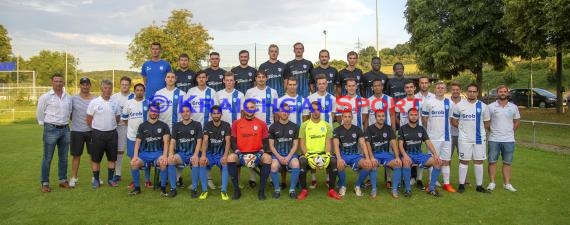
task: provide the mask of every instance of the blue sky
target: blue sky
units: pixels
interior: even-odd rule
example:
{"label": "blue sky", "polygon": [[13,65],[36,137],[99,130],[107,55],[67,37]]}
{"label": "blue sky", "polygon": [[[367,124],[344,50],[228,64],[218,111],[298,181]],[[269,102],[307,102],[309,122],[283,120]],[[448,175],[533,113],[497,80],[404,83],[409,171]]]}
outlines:
{"label": "blue sky", "polygon": [[[151,1],[123,0],[119,1],[107,0],[50,1],[30,0],[0,0],[0,23],[4,25],[12,39],[13,53],[28,58],[43,49],[62,51],[66,50],[80,59],[80,68],[85,71],[113,69],[139,70],[131,67],[125,53],[136,32],[154,22],[158,24],[167,19],[172,9],[187,8],[194,14],[193,22],[203,24],[214,39],[211,43],[216,51],[221,52],[222,66],[227,67],[238,65],[237,52],[242,49],[250,50],[252,57],[249,65],[255,65],[253,50],[257,45],[257,66],[267,59],[267,45],[274,43],[280,46],[280,60],[286,62],[293,58],[292,44],[299,41],[305,44],[305,58],[316,62],[319,50],[325,47],[323,30],[327,30],[327,48],[331,53],[331,59],[344,59],[348,51],[357,50],[357,42],[360,41],[362,47],[376,44],[375,0],[319,0],[315,1],[297,0],[268,0],[264,1],[246,0],[199,0]],[[405,30],[404,13],[406,1],[379,0],[380,48],[392,47],[409,40],[409,35]]]}

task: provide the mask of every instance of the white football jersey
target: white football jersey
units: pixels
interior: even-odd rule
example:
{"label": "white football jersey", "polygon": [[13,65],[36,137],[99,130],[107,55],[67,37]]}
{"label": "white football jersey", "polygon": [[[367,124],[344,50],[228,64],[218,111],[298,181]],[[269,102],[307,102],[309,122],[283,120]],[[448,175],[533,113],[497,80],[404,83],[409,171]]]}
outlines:
{"label": "white football jersey", "polygon": [[127,132],[127,138],[132,141],[135,141],[139,125],[143,123],[143,122],[147,120],[148,112],[149,101],[145,99],[138,101],[134,99],[129,99],[125,104],[122,110],[121,117],[121,121],[128,121]]}
{"label": "white football jersey", "polygon": [[384,111],[386,120],[385,121],[385,125],[391,126],[391,121],[390,112],[394,110],[394,105],[393,98],[387,95],[383,94],[380,98],[376,98],[373,94],[372,96],[368,98],[370,106],[369,109],[369,125],[372,125],[376,123],[375,112],[378,110]]}
{"label": "white football jersey", "polygon": [[218,104],[218,99],[216,91],[210,87],[206,87],[204,90],[200,90],[198,86],[197,86],[190,89],[184,97],[186,103],[187,102],[192,106],[193,110],[191,110],[192,114],[191,119],[200,123],[204,127],[207,122],[211,120],[210,113],[211,107]]}
{"label": "white football jersey", "polygon": [[[336,97],[333,95],[329,93],[325,93],[325,95],[320,95],[317,91],[309,96],[308,97],[309,104],[310,104],[314,101],[320,102],[322,110],[320,115],[321,119],[330,124],[331,128],[333,127],[334,122],[334,118],[336,114],[337,108]],[[305,115],[310,115],[311,110],[306,110],[302,113]]]}
{"label": "white football jersey", "polygon": [[[126,95],[124,95],[120,92],[118,93],[116,93],[111,96],[111,99],[116,102],[119,106],[119,110],[122,112],[124,107],[126,104],[127,100],[133,99],[135,97],[133,92]],[[118,124],[118,126],[123,126],[126,124],[122,121],[121,120]]]}
{"label": "white football jersey", "polygon": [[459,142],[474,144],[484,144],[486,137],[486,133],[483,121],[489,121],[490,117],[487,105],[478,100],[474,103],[470,103],[467,101],[461,102],[454,107],[452,111],[452,118],[460,120],[458,125],[459,133],[458,138]]}
{"label": "white football jersey", "polygon": [[305,102],[305,98],[299,95],[293,96],[293,97],[286,94],[277,100],[277,108],[278,106],[276,113],[285,104],[289,105],[290,106],[289,115],[289,121],[296,124],[296,125],[300,126],[303,121],[302,119],[303,113],[304,113],[303,108],[311,107],[310,102],[308,106],[303,104],[307,104]]}
{"label": "white football jersey", "polygon": [[[459,131],[457,127],[452,126],[451,129],[451,135],[454,136],[458,136]],[[451,102],[452,109],[458,104],[462,102],[466,101],[466,99],[462,98],[461,99],[457,104],[451,100],[450,98]]]}
{"label": "white football jersey", "polygon": [[[421,100],[420,98],[416,98],[412,99],[404,98],[399,101],[394,105],[396,114],[397,113],[399,113],[400,125],[400,127],[408,123],[408,111],[413,108],[416,108],[420,113],[421,109]],[[418,118],[418,123],[421,127],[422,123],[421,120],[422,119]]]}
{"label": "white football jersey", "polygon": [[[363,118],[363,114],[368,114],[369,110],[367,105],[359,106],[358,98],[359,99],[366,99],[359,96],[361,95],[356,95],[352,97],[348,96],[339,98],[338,101],[338,108],[341,112],[336,113],[339,116],[343,115],[342,114],[342,110],[346,110],[348,109],[348,105],[350,105],[351,111],[353,115],[352,121],[352,125],[359,127],[361,129],[363,129],[364,123]],[[350,97],[350,98],[351,99],[347,98],[346,97]],[[341,124],[342,126],[342,121]]]}
{"label": "white football jersey", "polygon": [[222,109],[222,115],[221,119],[226,122],[230,124],[237,120],[241,118],[241,110],[243,106],[242,104],[245,99],[243,93],[235,89],[229,93],[224,88],[216,93],[218,99],[217,101],[220,105],[220,109]]}
{"label": "white football jersey", "polygon": [[174,90],[168,90],[167,88],[163,88],[156,92],[151,102],[160,102],[160,109],[159,120],[165,122],[169,127],[171,132],[173,124],[177,122],[182,120],[181,113],[181,109],[184,103],[185,99],[185,92],[177,88],[172,89]]}
{"label": "white football jersey", "polygon": [[[271,88],[267,86],[263,89],[259,89],[257,86],[252,88],[248,89],[245,96],[247,102],[248,99],[255,100],[257,108],[257,112],[255,112],[255,116],[259,119],[266,122],[268,126],[274,123],[273,119],[273,115],[274,111],[273,104],[277,102],[278,98],[279,98],[276,90]],[[246,104],[245,100],[243,105],[245,111]]]}
{"label": "white football jersey", "polygon": [[422,104],[422,117],[427,118],[428,123],[426,129],[431,141],[451,141],[451,135],[450,131],[452,127],[450,123],[451,107],[451,103],[452,101],[447,98],[440,99],[434,98]]}

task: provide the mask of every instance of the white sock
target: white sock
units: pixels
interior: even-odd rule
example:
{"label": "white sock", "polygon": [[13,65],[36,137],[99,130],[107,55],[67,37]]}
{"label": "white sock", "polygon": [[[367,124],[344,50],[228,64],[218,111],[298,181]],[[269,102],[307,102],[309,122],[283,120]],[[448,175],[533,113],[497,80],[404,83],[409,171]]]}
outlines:
{"label": "white sock", "polygon": [[481,186],[483,182],[483,175],[484,173],[483,164],[476,164],[474,165],[475,171],[476,185],[479,186]]}
{"label": "white sock", "polygon": [[179,179],[183,171],[183,168],[180,168],[176,167],[177,181]]}
{"label": "white sock", "polygon": [[123,158],[124,154],[117,154],[117,159],[115,163],[115,175],[120,176],[121,176],[122,166]]}
{"label": "white sock", "polygon": [[207,178],[208,180],[212,180],[212,175],[211,170],[207,170]]}
{"label": "white sock", "polygon": [[433,167],[429,167],[428,170],[429,171],[428,176],[428,182],[432,183],[431,182],[431,176],[433,169]]}
{"label": "white sock", "polygon": [[468,165],[465,165],[460,163],[459,166],[459,184],[464,184],[465,182],[466,177],[467,175],[468,169]]}
{"label": "white sock", "polygon": [[249,169],[250,173],[250,179],[251,181],[255,181],[256,179],[256,175],[255,171],[251,168]]}
{"label": "white sock", "polygon": [[315,172],[311,172],[312,176],[312,180],[316,180],[316,173]]}
{"label": "white sock", "polygon": [[419,166],[418,166],[416,170],[417,170],[417,176],[416,180],[418,181],[422,181],[423,179],[422,180],[423,176],[423,167]]}
{"label": "white sock", "polygon": [[443,180],[445,185],[450,183],[450,166],[442,166],[441,168]]}

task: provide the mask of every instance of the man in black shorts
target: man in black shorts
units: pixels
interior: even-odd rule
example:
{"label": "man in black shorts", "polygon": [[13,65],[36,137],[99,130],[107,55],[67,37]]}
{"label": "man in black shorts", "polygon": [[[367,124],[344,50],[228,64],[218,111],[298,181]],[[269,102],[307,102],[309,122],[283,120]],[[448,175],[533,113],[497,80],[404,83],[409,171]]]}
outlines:
{"label": "man in black shorts", "polygon": [[80,93],[72,97],[72,117],[71,136],[70,153],[73,157],[72,162],[71,178],[69,182],[69,187],[75,187],[78,182],[78,171],[81,157],[83,153],[84,146],[86,146],[88,154],[90,154],[91,145],[91,128],[87,125],[86,120],[87,115],[86,113],[88,104],[97,96],[90,93],[91,83],[89,78],[84,77],[79,80],[80,86]]}
{"label": "man in black shorts", "polygon": [[103,80],[101,83],[101,96],[91,101],[87,109],[86,123],[92,128],[92,134],[91,165],[94,179],[92,183],[93,188],[99,188],[100,184],[99,177],[100,167],[100,163],[104,154],[106,155],[108,162],[108,182],[111,187],[117,187],[118,185],[114,179],[115,169],[115,162],[117,159],[117,149],[118,135],[116,130],[117,124],[120,119],[120,108],[118,104],[111,100],[112,88],[113,83],[109,80]]}

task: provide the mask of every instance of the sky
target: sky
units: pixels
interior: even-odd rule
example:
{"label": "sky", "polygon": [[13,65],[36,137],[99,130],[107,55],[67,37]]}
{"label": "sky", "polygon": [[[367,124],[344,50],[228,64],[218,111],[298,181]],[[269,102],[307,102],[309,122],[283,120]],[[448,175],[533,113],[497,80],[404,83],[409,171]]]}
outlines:
{"label": "sky", "polygon": [[[294,58],[292,45],[296,42],[302,42],[305,47],[305,58],[315,62],[318,58],[318,51],[324,48],[326,35],[326,47],[331,53],[331,58],[345,60],[347,52],[368,46],[376,46],[376,0],[257,0],[183,0],[161,1],[137,0],[53,0],[49,1],[35,0],[0,0],[0,23],[8,30],[14,54],[19,55],[27,59],[42,50],[66,51],[80,59],[79,69],[89,71],[113,69],[137,71],[126,58],[128,45],[139,30],[154,23],[159,25],[169,17],[171,11],[175,9],[189,9],[193,14],[192,22],[202,24],[214,39],[210,43],[215,51],[221,52],[221,67],[232,67],[238,65],[238,52],[243,49],[249,50],[251,55],[250,65],[257,66],[268,59],[267,46],[273,43],[280,46],[280,60],[286,62]],[[404,10],[406,2],[402,0],[378,0],[379,26],[379,48],[392,48],[396,45],[408,41],[410,36],[405,30]]]}

